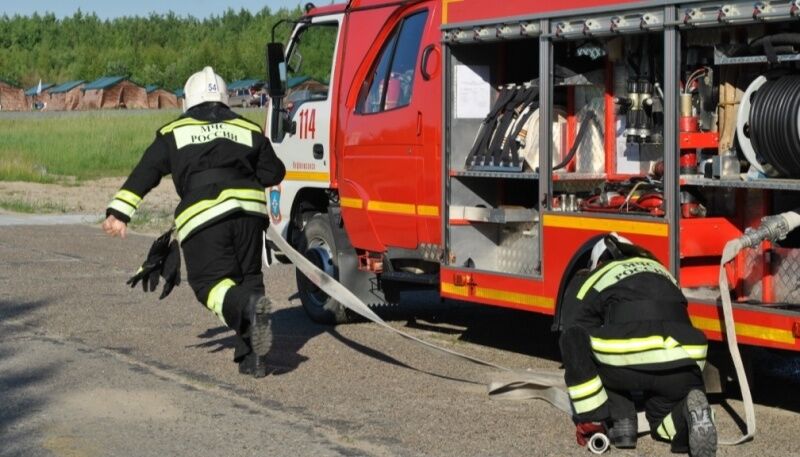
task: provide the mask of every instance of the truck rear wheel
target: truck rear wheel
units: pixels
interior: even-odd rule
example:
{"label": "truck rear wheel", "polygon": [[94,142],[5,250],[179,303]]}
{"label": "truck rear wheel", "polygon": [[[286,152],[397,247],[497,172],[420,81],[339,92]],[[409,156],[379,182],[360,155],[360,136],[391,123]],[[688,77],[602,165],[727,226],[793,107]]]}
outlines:
{"label": "truck rear wheel", "polygon": [[[321,270],[338,280],[337,250],[328,217],[324,214],[316,214],[310,218],[300,234],[298,242],[298,250],[310,261]],[[325,293],[297,269],[296,274],[297,286],[301,302],[305,311],[313,321],[318,323],[332,325],[348,322],[350,319],[345,307]]]}

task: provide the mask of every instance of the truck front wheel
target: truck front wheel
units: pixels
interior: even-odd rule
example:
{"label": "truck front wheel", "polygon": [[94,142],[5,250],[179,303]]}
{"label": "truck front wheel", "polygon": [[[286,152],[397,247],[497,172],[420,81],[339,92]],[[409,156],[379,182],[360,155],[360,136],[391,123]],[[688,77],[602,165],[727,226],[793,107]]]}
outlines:
{"label": "truck front wheel", "polygon": [[[300,234],[298,242],[298,251],[317,267],[338,281],[337,251],[329,220],[327,214],[316,214],[310,218]],[[297,286],[301,302],[306,312],[313,321],[318,323],[332,325],[348,322],[349,318],[346,308],[325,293],[297,269],[296,274]]]}

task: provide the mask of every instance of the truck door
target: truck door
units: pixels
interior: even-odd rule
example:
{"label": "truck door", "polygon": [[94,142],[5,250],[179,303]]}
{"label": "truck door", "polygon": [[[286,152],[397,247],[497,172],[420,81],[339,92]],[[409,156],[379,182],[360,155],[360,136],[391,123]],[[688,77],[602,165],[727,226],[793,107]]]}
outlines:
{"label": "truck door", "polygon": [[[419,64],[426,29],[433,26],[432,1],[412,8],[393,18],[386,26],[387,31],[379,52],[375,54],[367,72],[351,86],[359,91],[355,109],[348,117],[339,175],[339,185],[343,196],[350,197],[343,200],[346,221],[349,214],[362,221],[365,214],[373,231],[382,246],[360,246],[368,249],[379,250],[388,247],[415,249],[420,241],[419,232],[428,230],[424,220],[432,216],[431,206],[420,203],[424,189],[423,168],[423,139],[424,99],[438,97],[440,91],[428,92],[435,82],[420,77]],[[431,202],[438,202],[439,196],[430,196]],[[440,173],[437,167],[428,171],[434,174]],[[360,241],[354,238],[353,243],[358,247]]]}
{"label": "truck door", "polygon": [[[317,17],[295,29],[287,51],[288,83],[287,93],[282,106],[287,112],[290,120],[287,132],[272,133],[271,137],[276,153],[286,166],[287,174],[280,187],[270,189],[270,211],[273,224],[285,235],[288,221],[295,198],[304,188],[329,188],[332,153],[331,126],[333,90],[337,83],[333,79],[333,61],[338,49],[340,25],[343,14]],[[272,125],[271,118],[277,114],[270,110],[267,126]]]}

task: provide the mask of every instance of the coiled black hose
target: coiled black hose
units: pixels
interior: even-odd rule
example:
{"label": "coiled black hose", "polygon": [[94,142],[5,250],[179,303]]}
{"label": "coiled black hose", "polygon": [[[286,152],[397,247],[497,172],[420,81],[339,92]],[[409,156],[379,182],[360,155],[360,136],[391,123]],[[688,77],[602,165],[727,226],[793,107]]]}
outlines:
{"label": "coiled black hose", "polygon": [[800,75],[787,75],[767,82],[753,95],[749,121],[749,136],[756,152],[784,178],[800,178],[800,102]]}
{"label": "coiled black hose", "polygon": [[585,116],[580,125],[578,133],[570,150],[560,163],[552,167],[553,172],[554,171],[561,169],[565,167],[572,161],[576,154],[578,149],[589,131],[591,122],[595,119],[595,111],[587,111]]}

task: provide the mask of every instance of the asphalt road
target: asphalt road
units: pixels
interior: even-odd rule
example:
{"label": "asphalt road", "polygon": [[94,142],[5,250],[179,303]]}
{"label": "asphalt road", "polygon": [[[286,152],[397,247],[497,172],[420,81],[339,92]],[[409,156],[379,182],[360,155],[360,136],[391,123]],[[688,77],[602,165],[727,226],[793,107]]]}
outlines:
{"label": "asphalt road", "polygon": [[[0,456],[328,456],[490,456],[591,455],[575,444],[571,419],[541,401],[510,402],[488,399],[485,385],[496,375],[492,371],[421,348],[367,323],[328,327],[310,323],[298,303],[292,267],[276,266],[267,271],[267,289],[276,307],[273,326],[277,337],[269,357],[271,375],[259,381],[239,375],[232,361],[232,336],[213,315],[196,302],[188,286],[183,284],[165,300],[129,288],[123,283],[142,260],[153,237],[132,235],[126,240],[110,240],[96,227],[81,225],[0,225]],[[559,369],[557,348],[547,318],[526,313],[449,303],[426,310],[392,311],[393,324],[429,341],[513,368]],[[738,448],[721,448],[719,455],[800,455],[796,441],[799,419],[800,358],[768,354],[758,358],[756,392],[759,433],[755,441]],[[738,430],[727,409],[741,410],[738,400],[720,396],[713,398],[722,435],[733,436]],[[613,451],[612,455],[670,455],[668,446],[644,436],[635,451]]]}

